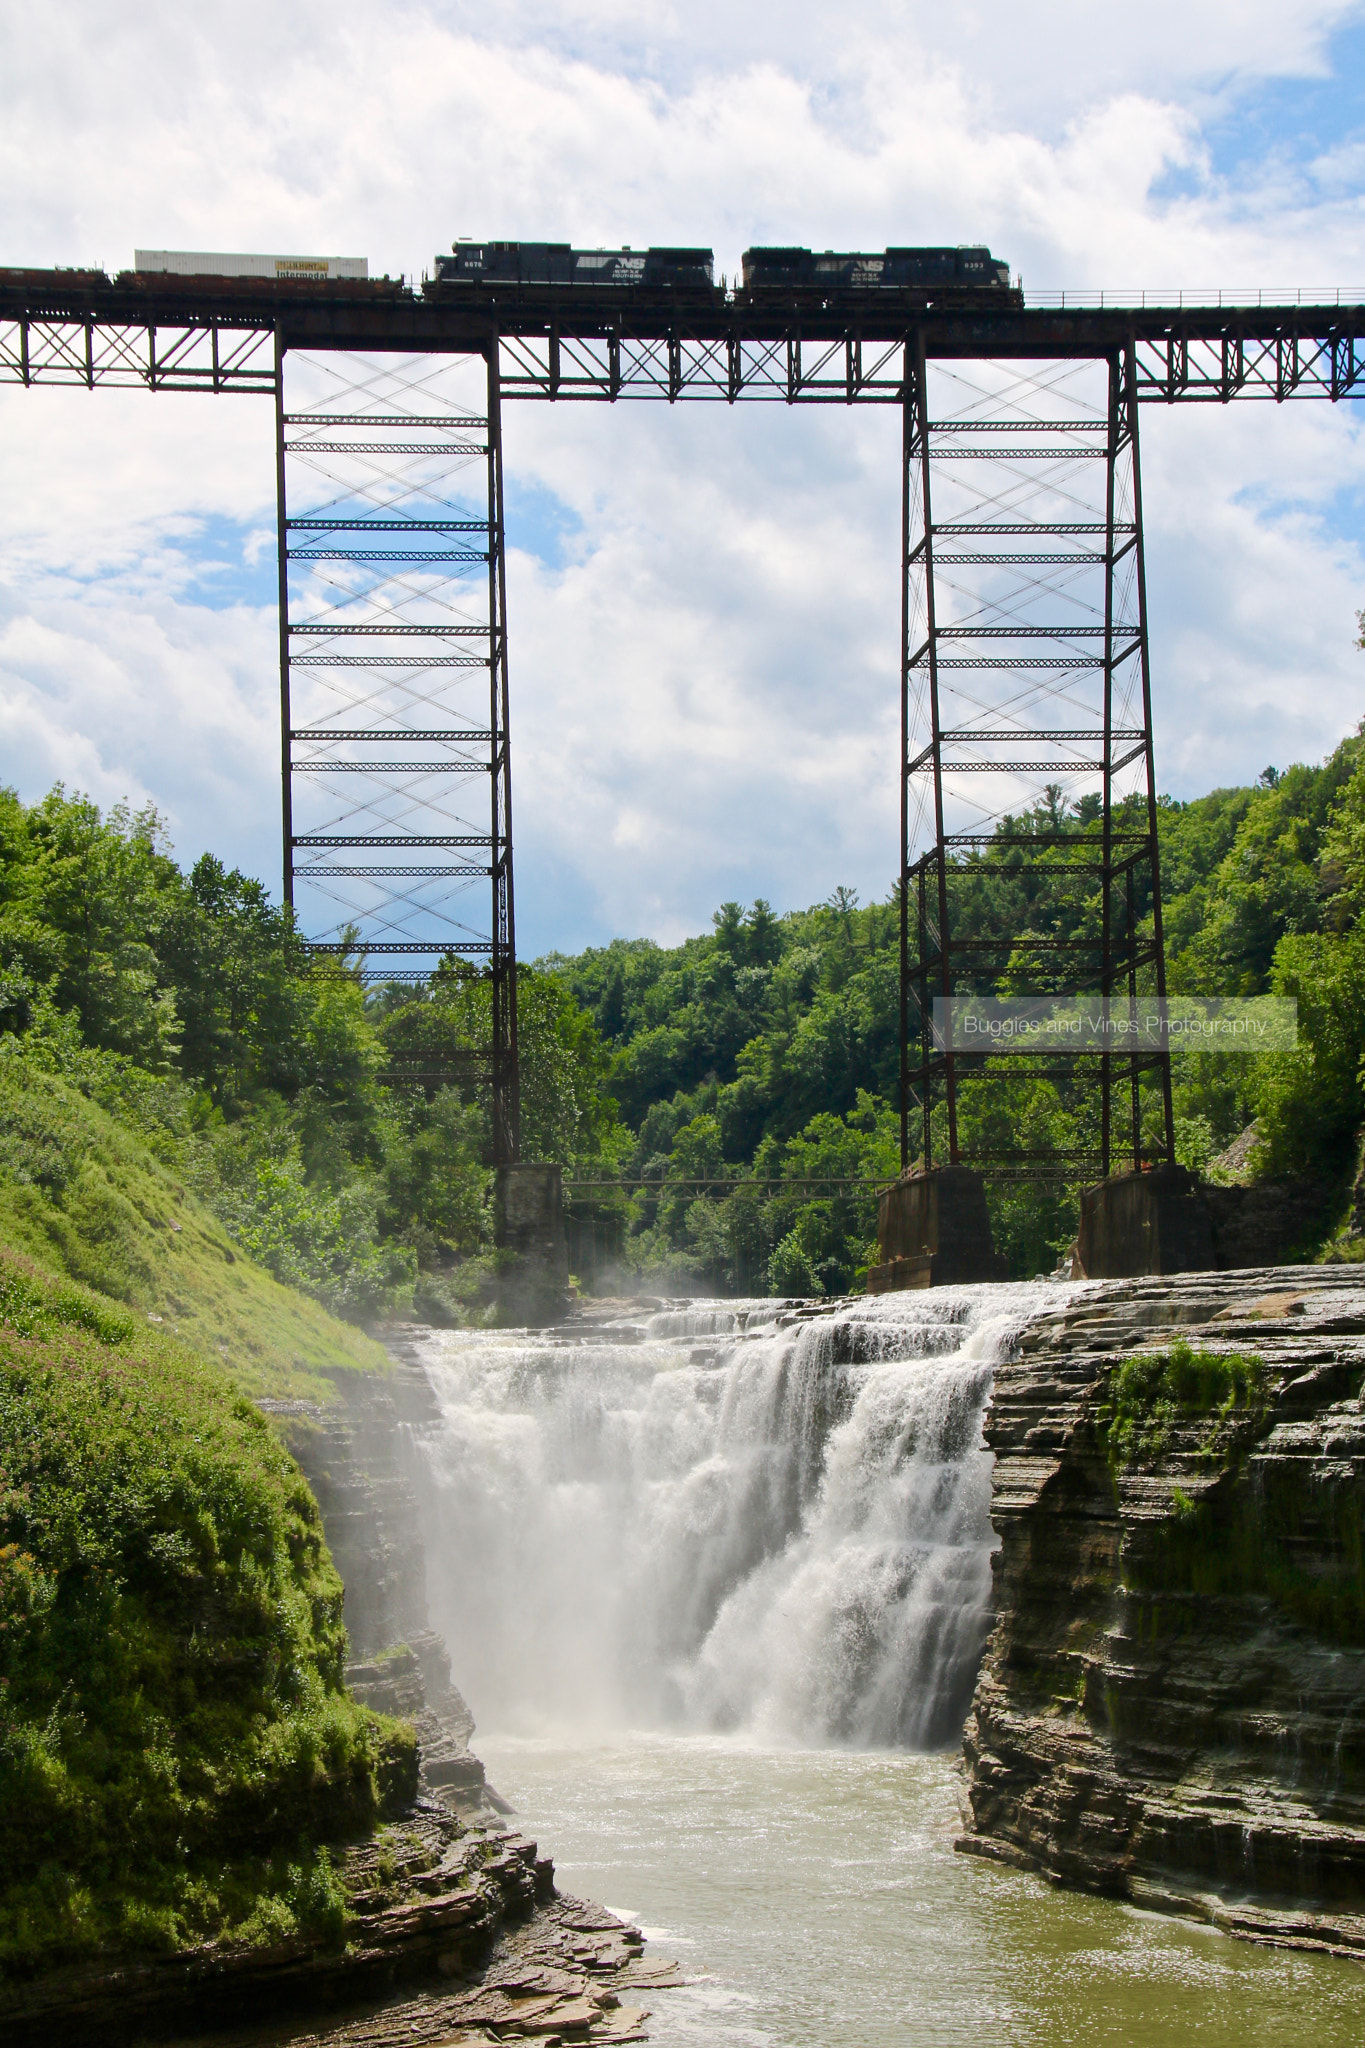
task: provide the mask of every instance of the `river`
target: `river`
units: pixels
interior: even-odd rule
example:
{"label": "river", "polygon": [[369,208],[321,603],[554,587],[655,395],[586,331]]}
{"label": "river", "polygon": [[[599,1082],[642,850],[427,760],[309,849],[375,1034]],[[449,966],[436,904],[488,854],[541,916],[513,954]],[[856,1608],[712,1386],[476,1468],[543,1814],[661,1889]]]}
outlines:
{"label": "river", "polygon": [[653,1997],[655,2043],[805,2048],[960,2042],[1358,2043],[1365,2028],[1365,1978],[1356,1966],[1298,1952],[1261,1950],[960,1854],[956,1743],[990,1614],[990,1461],[980,1431],[994,1363],[1027,1313],[1059,1292],[1043,1285],[885,1297],[815,1318],[771,1302],[688,1304],[575,1334],[431,1332],[421,1347],[442,1420],[420,1443],[431,1610],[481,1728],[476,1744],[494,1782],[556,1860],[561,1885],[635,1917],[693,1981]]}

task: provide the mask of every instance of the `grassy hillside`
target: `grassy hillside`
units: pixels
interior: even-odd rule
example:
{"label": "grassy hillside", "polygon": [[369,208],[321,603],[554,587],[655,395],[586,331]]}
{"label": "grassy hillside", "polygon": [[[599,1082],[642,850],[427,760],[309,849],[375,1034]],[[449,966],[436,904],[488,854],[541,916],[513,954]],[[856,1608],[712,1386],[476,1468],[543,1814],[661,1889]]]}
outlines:
{"label": "grassy hillside", "polygon": [[[135,1308],[124,1308],[5,1249],[0,1252],[0,1972],[23,1971],[88,1952],[173,1947],[208,1935],[262,1941],[303,1926],[340,1935],[345,1910],[325,1844],[367,1828],[387,1804],[416,1786],[412,1731],[367,1713],[344,1695],[342,1587],[327,1552],[317,1506],[292,1459],[227,1375]],[[172,1288],[201,1328],[244,1329],[254,1295],[201,1284],[218,1240],[198,1225],[182,1267],[154,1255],[137,1266],[133,1217],[153,1236],[177,1217],[173,1196],[99,1132],[68,1179],[69,1209],[10,1185],[5,1195],[32,1235],[50,1226],[87,1262],[97,1256],[103,1218],[106,1272],[172,1309]],[[74,1158],[72,1105],[51,1095],[40,1129],[65,1141],[50,1157]],[[290,1325],[275,1303],[276,1319],[256,1355],[266,1363]]]}
{"label": "grassy hillside", "polygon": [[0,1038],[0,1242],[138,1312],[151,1330],[158,1327],[228,1365],[237,1385],[246,1393],[330,1400],[336,1372],[385,1370],[386,1357],[379,1345],[302,1294],[281,1284],[235,1248],[225,1229],[139,1137],[58,1076],[23,1059],[19,1040]]}

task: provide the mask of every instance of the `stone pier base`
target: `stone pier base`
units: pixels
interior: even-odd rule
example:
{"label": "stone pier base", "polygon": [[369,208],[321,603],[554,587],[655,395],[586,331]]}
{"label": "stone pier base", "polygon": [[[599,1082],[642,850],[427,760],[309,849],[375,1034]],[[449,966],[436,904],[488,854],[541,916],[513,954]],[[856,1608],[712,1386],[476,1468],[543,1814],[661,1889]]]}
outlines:
{"label": "stone pier base", "polygon": [[879,1263],[868,1271],[867,1292],[874,1293],[930,1286],[1004,1280],[1007,1276],[1005,1259],[994,1252],[982,1176],[966,1166],[946,1166],[906,1176],[884,1191],[879,1200],[878,1225]]}
{"label": "stone pier base", "polygon": [[495,1243],[500,1254],[497,1294],[499,1320],[505,1324],[542,1327],[563,1317],[568,1303],[568,1259],[562,1201],[562,1170],[559,1164],[535,1163],[496,1168],[494,1200]]}
{"label": "stone pier base", "polygon": [[1083,1191],[1075,1261],[1085,1278],[1123,1278],[1212,1270],[1217,1266],[1210,1212],[1195,1174],[1174,1164],[1115,1175]]}
{"label": "stone pier base", "polygon": [[1303,1256],[1304,1246],[1323,1225],[1323,1207],[1330,1191],[1325,1186],[1308,1183],[1267,1182],[1248,1186],[1220,1186],[1201,1181],[1194,1173],[1173,1163],[1115,1175],[1083,1191],[1074,1266],[1076,1277],[1113,1279],[1247,1268],[1287,1263]]}

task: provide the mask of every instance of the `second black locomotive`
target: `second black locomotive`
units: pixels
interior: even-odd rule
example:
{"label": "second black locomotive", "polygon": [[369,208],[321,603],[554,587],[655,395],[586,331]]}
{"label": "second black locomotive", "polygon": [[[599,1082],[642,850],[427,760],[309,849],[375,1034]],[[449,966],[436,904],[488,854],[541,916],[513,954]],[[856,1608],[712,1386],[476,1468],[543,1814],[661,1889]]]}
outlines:
{"label": "second black locomotive", "polygon": [[701,248],[650,248],[646,250],[574,250],[569,243],[495,241],[457,241],[450,256],[436,256],[436,284],[513,284],[535,288],[562,286],[652,289],[667,287],[714,292],[714,252]]}
{"label": "second black locomotive", "polygon": [[1001,292],[1010,290],[1009,263],[994,258],[984,245],[933,247],[889,247],[882,253],[818,251],[793,247],[758,247],[747,250],[742,257],[743,288],[748,295],[782,292],[859,293],[893,291],[935,292],[944,290]]}

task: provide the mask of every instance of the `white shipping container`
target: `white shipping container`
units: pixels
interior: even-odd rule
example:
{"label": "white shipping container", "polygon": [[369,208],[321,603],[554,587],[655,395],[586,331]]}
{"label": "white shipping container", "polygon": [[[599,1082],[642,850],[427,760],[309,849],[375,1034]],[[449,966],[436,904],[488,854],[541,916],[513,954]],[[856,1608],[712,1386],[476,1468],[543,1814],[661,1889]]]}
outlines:
{"label": "white shipping container", "polygon": [[367,258],[234,253],[214,253],[140,249],[135,252],[135,271],[183,276],[209,276],[318,281],[341,278],[366,279],[368,274]]}

